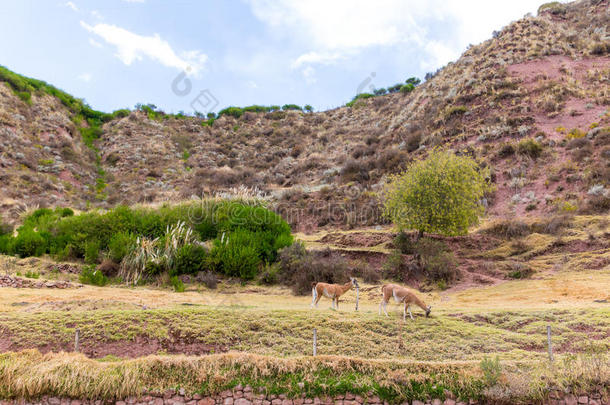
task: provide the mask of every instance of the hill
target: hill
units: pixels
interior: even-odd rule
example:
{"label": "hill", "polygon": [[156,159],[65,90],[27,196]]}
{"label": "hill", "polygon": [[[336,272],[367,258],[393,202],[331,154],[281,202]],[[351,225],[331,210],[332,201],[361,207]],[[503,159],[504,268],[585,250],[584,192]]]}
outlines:
{"label": "hill", "polygon": [[[246,112],[237,118],[226,114],[213,121],[141,110],[102,114],[101,119],[92,121],[84,114],[82,102],[77,108],[59,92],[38,88],[26,95],[4,78],[0,88],[0,113],[2,186],[0,190],[1,208],[12,221],[25,206],[69,205],[81,207],[183,199],[210,193],[233,192],[236,187],[255,188],[282,206],[299,209],[291,223],[306,231],[332,222],[336,226],[370,225],[382,223],[375,194],[388,175],[401,170],[412,160],[438,145],[471,155],[491,166],[496,192],[488,198],[490,216],[540,215],[555,211],[607,212],[610,207],[608,189],[610,178],[609,158],[610,44],[606,31],[609,20],[607,0],[543,5],[536,17],[528,16],[505,27],[484,43],[471,47],[454,63],[450,63],[408,94],[396,93],[356,100],[351,106],[315,113],[296,111]],[[340,208],[328,210],[329,202]]]}

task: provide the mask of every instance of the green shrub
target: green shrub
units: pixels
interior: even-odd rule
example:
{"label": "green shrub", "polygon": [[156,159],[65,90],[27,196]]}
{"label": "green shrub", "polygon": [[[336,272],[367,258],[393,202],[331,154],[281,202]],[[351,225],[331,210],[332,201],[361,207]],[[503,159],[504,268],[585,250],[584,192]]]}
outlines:
{"label": "green shrub", "polygon": [[25,273],[25,277],[34,279],[38,279],[40,276],[41,275],[37,272],[33,271],[28,271]]}
{"label": "green shrub", "polygon": [[20,230],[17,236],[14,240],[12,250],[21,257],[38,256],[44,254],[47,250],[47,242],[41,234],[29,228],[25,228]]}
{"label": "green shrub", "polygon": [[469,227],[477,223],[479,216],[485,211],[481,201],[486,192],[491,189],[487,181],[488,169],[479,166],[475,160],[467,156],[458,156],[449,151],[433,150],[426,159],[414,162],[404,173],[390,177],[390,181],[384,188],[384,215],[398,226],[399,230],[416,229],[421,235],[425,232],[434,232],[449,235],[462,235],[467,233]]}
{"label": "green shrub", "polygon": [[70,208],[56,208],[56,213],[57,213],[62,217],[67,217],[72,216],[74,215],[74,211]]}
{"label": "green shrub", "polygon": [[403,94],[408,94],[414,90],[415,88],[415,86],[413,84],[409,83],[406,84],[401,86],[400,91]]}
{"label": "green shrub", "polygon": [[212,261],[216,264],[218,271],[232,277],[239,277],[245,280],[253,279],[258,273],[261,262],[255,240],[248,231],[229,233],[227,237],[217,241],[212,252]]}
{"label": "green shrub", "polygon": [[353,97],[353,98],[350,102],[346,103],[347,108],[348,107],[352,107],[358,100],[371,98],[375,96],[374,94],[368,93],[360,93]]}
{"label": "green shrub", "polygon": [[170,277],[170,283],[174,289],[175,292],[183,292],[185,291],[185,287],[184,284],[181,279],[177,276],[172,276],[174,277]]}
{"label": "green shrub", "polygon": [[497,384],[500,378],[502,371],[502,369],[499,358],[497,355],[493,360],[485,356],[481,361],[480,366],[483,373],[484,379],[488,386],[493,386]]}
{"label": "green shrub", "polygon": [[405,82],[414,86],[414,87],[419,85],[421,83],[421,79],[414,77],[409,77]]}
{"label": "green shrub", "polygon": [[118,232],[111,237],[108,243],[108,257],[116,263],[120,263],[133,247],[136,242],[137,237],[129,232]]}
{"label": "green shrub", "polygon": [[540,156],[542,152],[542,146],[537,142],[533,139],[527,139],[519,142],[517,146],[517,152],[522,155],[527,155],[534,159]]}
{"label": "green shrub", "polygon": [[201,270],[205,263],[207,254],[206,250],[203,246],[196,244],[189,244],[182,247],[177,250],[173,261],[173,265],[170,271],[170,275],[195,274]]}
{"label": "green shrub", "polygon": [[299,106],[295,104],[286,104],[281,107],[283,111],[292,110],[298,111],[302,111],[303,110],[302,107]]}
{"label": "green shrub", "polygon": [[90,240],[85,243],[84,248],[84,259],[85,263],[90,264],[94,264],[98,262],[100,250],[100,244],[99,240]]}
{"label": "green shrub", "polygon": [[14,248],[13,239],[10,235],[6,234],[8,235],[0,235],[0,253],[3,254],[10,255],[14,254]]}
{"label": "green shrub", "polygon": [[413,240],[410,235],[404,232],[399,232],[396,236],[393,241],[394,248],[398,250],[402,254],[413,254],[415,251],[415,247],[416,243]]}
{"label": "green shrub", "polygon": [[104,286],[108,283],[108,279],[102,272],[98,270],[92,265],[83,266],[79,279],[81,283],[99,286]]}
{"label": "green shrub", "polygon": [[[136,282],[143,276],[155,275],[173,268],[177,251],[181,246],[191,244],[199,240],[211,240],[231,236],[230,249],[227,258],[233,264],[216,261],[211,265],[235,269],[237,257],[244,263],[243,252],[235,252],[238,244],[243,243],[255,251],[251,263],[273,263],[277,257],[277,251],[293,242],[290,227],[280,216],[264,207],[256,200],[237,200],[227,201],[205,200],[201,202],[154,208],[133,208],[119,206],[106,212],[93,211],[75,215],[65,209],[39,209],[26,217],[17,237],[3,236],[0,249],[5,252],[14,252],[14,246],[20,255],[39,255],[48,252],[59,258],[84,258],[87,263],[97,263],[101,252],[107,252],[109,258],[117,263],[123,262],[120,276],[127,282]],[[242,273],[251,278],[258,273],[251,270],[254,266],[250,264],[247,270],[237,270],[237,276]],[[195,272],[193,266],[179,262],[190,272]],[[187,254],[179,256],[179,261],[186,258]],[[226,270],[231,274],[236,275],[235,270]],[[178,226],[182,230],[176,234]],[[180,273],[187,270],[174,270]]]}

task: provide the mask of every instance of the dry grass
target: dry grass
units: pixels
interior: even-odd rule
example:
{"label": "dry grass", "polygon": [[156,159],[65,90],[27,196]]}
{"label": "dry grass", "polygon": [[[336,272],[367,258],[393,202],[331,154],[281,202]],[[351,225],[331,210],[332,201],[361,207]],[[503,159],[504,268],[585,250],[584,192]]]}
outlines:
{"label": "dry grass", "polygon": [[[503,364],[500,381],[493,385],[486,383],[484,375],[478,363],[461,361],[440,363],[369,360],[333,356],[305,357],[283,359],[239,353],[194,357],[179,356],[173,357],[153,356],[132,360],[117,360],[95,361],[78,354],[63,353],[42,355],[36,351],[23,352],[0,355],[0,397],[9,398],[21,397],[34,398],[49,394],[77,398],[94,398],[109,399],[136,396],[152,391],[162,391],[168,388],[180,387],[191,393],[213,394],[241,383],[269,393],[283,392],[291,396],[303,393],[308,396],[331,395],[348,392],[365,394],[372,393],[394,403],[410,399],[445,398],[445,389],[462,398],[482,398],[494,387],[495,398],[501,400],[524,401],[544,398],[549,386],[587,392],[607,384],[610,378],[607,353],[595,359],[591,356],[560,359],[555,367],[533,362]],[[528,383],[520,383],[526,376]]]}

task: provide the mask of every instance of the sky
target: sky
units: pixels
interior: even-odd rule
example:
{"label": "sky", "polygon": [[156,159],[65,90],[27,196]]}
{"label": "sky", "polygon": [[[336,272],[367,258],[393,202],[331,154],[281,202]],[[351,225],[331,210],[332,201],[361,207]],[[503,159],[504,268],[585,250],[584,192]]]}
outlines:
{"label": "sky", "polygon": [[454,60],[471,44],[477,44],[491,37],[492,32],[529,13],[535,14],[540,2],[528,0],[199,0],[0,0],[0,64],[18,73],[43,80],[83,99],[95,109],[106,111],[133,107],[137,103],[152,103],[167,112],[205,113],[229,106],[309,104],[316,110],[324,110],[343,105],[359,92],[390,86],[413,76],[420,78]]}

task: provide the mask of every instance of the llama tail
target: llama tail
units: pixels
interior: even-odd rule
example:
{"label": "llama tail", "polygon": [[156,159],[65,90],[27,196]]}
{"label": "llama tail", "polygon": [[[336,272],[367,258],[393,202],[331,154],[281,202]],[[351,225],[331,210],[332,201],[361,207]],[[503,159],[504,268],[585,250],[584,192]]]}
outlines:
{"label": "llama tail", "polygon": [[316,283],[312,283],[312,301],[311,306],[313,307],[315,302],[317,298],[317,293],[316,286],[315,288]]}

